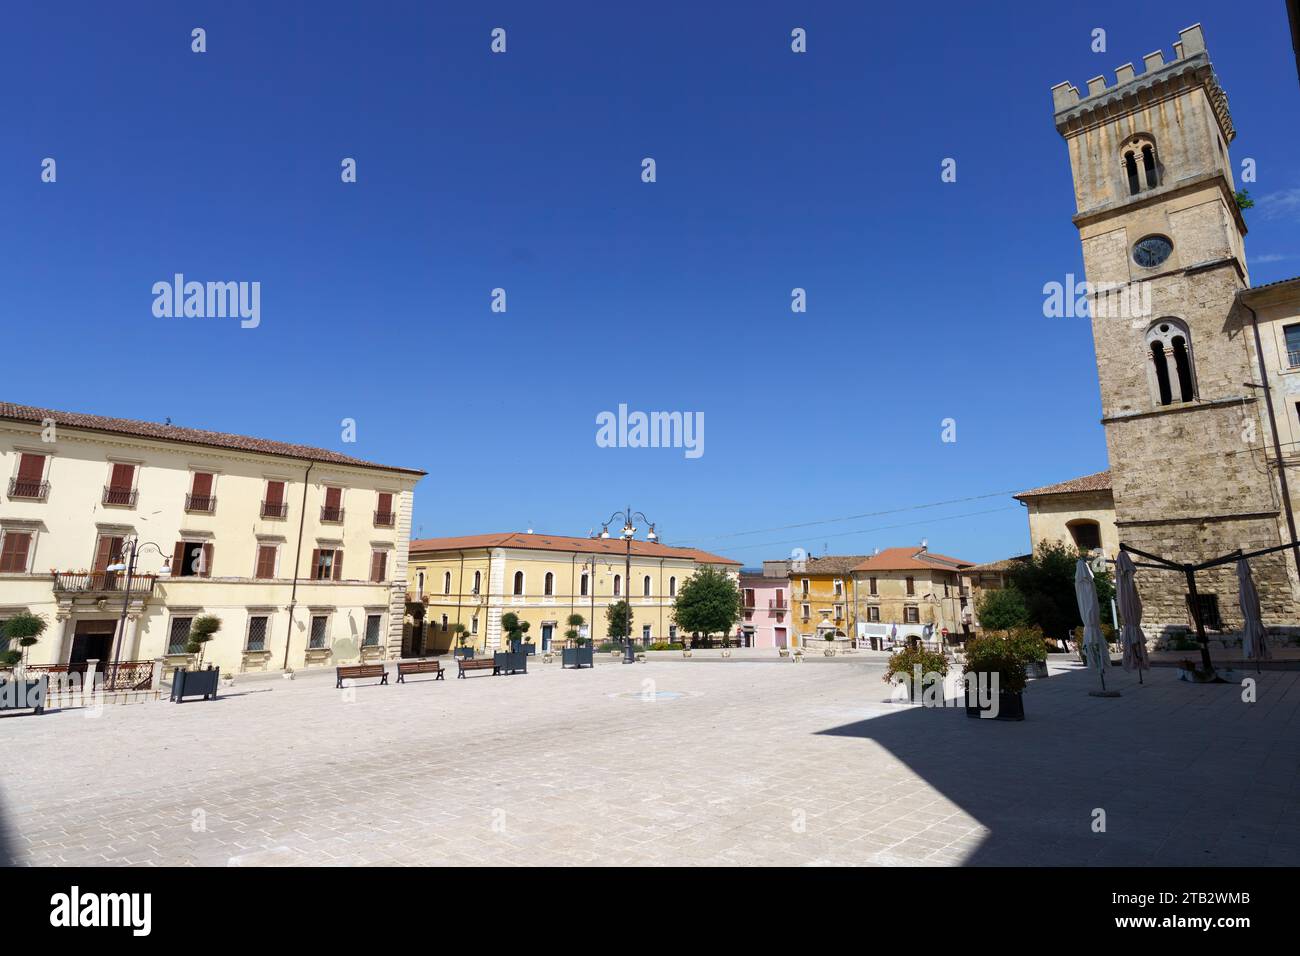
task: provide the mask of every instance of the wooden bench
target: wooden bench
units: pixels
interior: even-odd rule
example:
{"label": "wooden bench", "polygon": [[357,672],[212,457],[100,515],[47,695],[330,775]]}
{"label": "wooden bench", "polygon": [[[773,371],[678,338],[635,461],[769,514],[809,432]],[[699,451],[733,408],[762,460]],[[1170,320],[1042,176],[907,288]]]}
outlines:
{"label": "wooden bench", "polygon": [[484,658],[458,659],[458,678],[464,678],[467,671],[482,670],[487,670],[494,674],[496,673],[496,664],[493,658]]}
{"label": "wooden bench", "polygon": [[397,665],[397,678],[396,683],[405,683],[405,676],[409,674],[422,674],[431,673],[435,674],[434,680],[442,680],[445,673],[438,660],[421,660],[419,661],[399,661]]}
{"label": "wooden bench", "polygon": [[379,685],[386,685],[388,681],[388,676],[385,666],[381,663],[376,664],[365,664],[341,666],[336,666],[336,673],[337,679],[336,688],[342,688],[344,679],[353,679],[380,678]]}

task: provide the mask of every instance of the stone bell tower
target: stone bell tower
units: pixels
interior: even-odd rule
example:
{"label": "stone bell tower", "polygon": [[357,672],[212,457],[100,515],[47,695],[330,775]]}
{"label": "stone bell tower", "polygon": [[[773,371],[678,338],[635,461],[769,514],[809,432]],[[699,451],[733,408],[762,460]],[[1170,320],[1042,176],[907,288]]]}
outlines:
{"label": "stone bell tower", "polygon": [[[1249,284],[1244,248],[1245,224],[1237,204],[1228,147],[1235,135],[1227,100],[1211,65],[1199,24],[1181,31],[1169,63],[1160,50],[1145,56],[1141,74],[1129,63],[1117,68],[1113,85],[1100,76],[1089,81],[1084,95],[1067,81],[1052,88],[1056,127],[1068,146],[1085,268],[1093,293],[1091,318],[1120,541],[1176,561],[1196,562],[1234,551],[1265,548],[1284,543],[1279,496],[1265,450],[1271,437],[1253,383],[1260,379],[1249,322],[1234,297]],[[1140,571],[1147,635],[1191,623],[1184,580],[1176,572]],[[1252,561],[1268,624],[1294,621],[1296,601],[1285,552]],[[1217,617],[1230,629],[1240,618],[1232,565],[1198,576],[1208,625]]]}

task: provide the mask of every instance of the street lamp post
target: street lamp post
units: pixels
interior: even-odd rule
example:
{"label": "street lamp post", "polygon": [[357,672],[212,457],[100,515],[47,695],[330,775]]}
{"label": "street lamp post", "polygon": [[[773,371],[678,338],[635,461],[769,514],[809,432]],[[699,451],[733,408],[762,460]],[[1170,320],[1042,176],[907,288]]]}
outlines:
{"label": "street lamp post", "polygon": [[113,573],[126,571],[123,604],[114,643],[110,683],[115,682],[120,658],[121,645],[124,641],[126,620],[128,614],[132,580],[135,572],[139,551],[151,546],[165,559],[158,576],[168,577],[170,560],[160,546],[152,542],[139,543],[137,538],[131,537],[123,545],[129,549],[129,557],[126,563],[109,564],[105,570]]}
{"label": "street lamp post", "polygon": [[615,519],[623,518],[624,525],[621,535],[626,543],[625,572],[623,581],[624,599],[627,609],[627,633],[625,637],[625,649],[624,664],[635,663],[635,655],[632,643],[632,619],[630,598],[631,592],[630,567],[631,561],[631,545],[636,533],[635,521],[640,520],[648,524],[647,540],[654,543],[658,538],[654,524],[640,511],[633,512],[630,507],[621,512],[617,511],[602,525],[601,539],[610,539],[609,526]]}

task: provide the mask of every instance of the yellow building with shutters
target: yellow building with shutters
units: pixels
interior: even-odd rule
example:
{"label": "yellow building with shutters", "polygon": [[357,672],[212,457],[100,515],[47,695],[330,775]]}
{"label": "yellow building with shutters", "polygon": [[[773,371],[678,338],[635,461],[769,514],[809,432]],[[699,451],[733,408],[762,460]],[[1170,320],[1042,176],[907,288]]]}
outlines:
{"label": "yellow building with shutters", "polygon": [[627,579],[627,544],[620,538],[601,539],[526,533],[502,533],[418,540],[410,542],[407,649],[411,655],[446,653],[456,646],[457,623],[464,628],[464,645],[491,652],[504,646],[501,616],[510,611],[530,626],[525,638],[541,652],[564,644],[568,618],[575,613],[584,617],[583,633],[598,645],[607,638],[606,608],[627,596],[631,602],[633,639],[642,643],[671,642],[682,639],[672,615],[678,589],[701,565],[719,567],[738,580],[740,563],[698,550],[641,541],[632,542],[630,583]]}

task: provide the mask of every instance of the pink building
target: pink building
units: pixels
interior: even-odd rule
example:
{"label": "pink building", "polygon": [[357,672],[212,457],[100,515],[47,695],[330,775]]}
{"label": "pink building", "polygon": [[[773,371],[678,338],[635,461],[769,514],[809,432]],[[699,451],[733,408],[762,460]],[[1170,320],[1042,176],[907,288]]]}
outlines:
{"label": "pink building", "polygon": [[764,648],[788,648],[792,629],[790,622],[789,583],[786,577],[768,577],[759,572],[741,571],[740,586],[742,593],[742,617],[737,629],[746,646]]}

